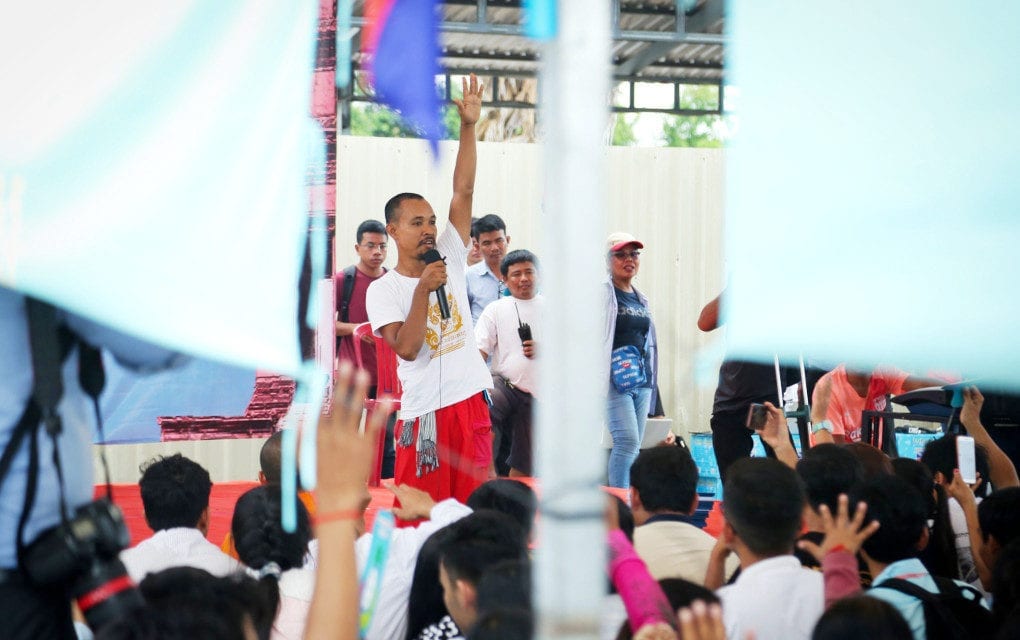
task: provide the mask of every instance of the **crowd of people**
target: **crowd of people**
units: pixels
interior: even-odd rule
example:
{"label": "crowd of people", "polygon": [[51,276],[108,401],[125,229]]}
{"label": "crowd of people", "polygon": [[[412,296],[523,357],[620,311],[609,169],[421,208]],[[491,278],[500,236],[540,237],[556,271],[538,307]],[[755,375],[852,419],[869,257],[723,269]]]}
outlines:
{"label": "crowd of people", "polygon": [[[338,372],[331,410],[319,420],[315,491],[288,495],[282,489],[282,433],[269,438],[261,450],[259,484],[238,498],[225,540],[208,541],[210,473],[179,453],[144,464],[139,484],[150,537],[117,555],[104,536],[105,517],[68,511],[91,502],[73,446],[88,447],[53,425],[57,401],[67,422],[86,423],[87,399],[72,390],[89,387],[86,345],[56,367],[69,397],[47,394],[36,333],[57,327],[17,294],[0,288],[0,367],[14,379],[12,401],[0,403],[5,450],[0,508],[0,609],[5,617],[4,637],[141,639],[158,638],[527,639],[537,630],[531,586],[531,558],[538,501],[526,478],[534,475],[532,425],[544,328],[539,257],[525,249],[511,249],[505,222],[496,214],[471,217],[482,87],[471,77],[456,105],[462,123],[448,221],[441,233],[431,204],[418,193],[398,193],[385,204],[383,221],[366,220],[356,231],[357,262],[336,275]],[[606,485],[628,491],[628,501],[606,494],[607,593],[598,622],[600,637],[691,640],[1001,638],[1020,637],[1020,483],[1015,466],[981,424],[982,394],[973,386],[963,391],[959,424],[975,442],[977,482],[964,483],[957,460],[957,435],[951,432],[927,444],[920,460],[896,458],[860,440],[862,411],[882,411],[889,396],[940,382],[892,370],[860,371],[841,366],[810,380],[812,434],[799,453],[791,440],[771,366],[728,361],[722,367],[711,425],[724,498],[714,527],[699,519],[698,466],[682,440],[640,449],[647,417],[661,412],[657,394],[658,348],[649,299],[634,287],[644,243],[628,233],[612,233],[605,242],[605,421],[614,442],[606,463]],[[173,366],[176,354],[144,346],[66,314],[56,317],[76,334],[145,369]],[[393,476],[394,522],[381,515],[368,531],[369,477],[380,432],[386,433],[383,476]],[[402,393],[397,401],[377,392],[376,359],[393,356]],[[721,296],[706,306],[698,325],[708,332],[718,326]],[[766,458],[749,457],[754,431],[766,446]],[[748,428],[748,407],[760,402],[764,420]],[[20,440],[42,421],[50,438]],[[382,267],[391,243],[398,253],[394,269]],[[62,579],[45,584],[39,576],[59,573],[67,557]],[[365,399],[378,401],[365,418]]]}

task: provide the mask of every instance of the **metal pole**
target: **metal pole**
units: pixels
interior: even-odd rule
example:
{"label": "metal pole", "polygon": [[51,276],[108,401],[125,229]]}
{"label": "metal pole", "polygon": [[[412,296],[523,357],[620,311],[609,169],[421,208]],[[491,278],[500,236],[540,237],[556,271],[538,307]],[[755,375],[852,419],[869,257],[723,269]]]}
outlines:
{"label": "metal pole", "polygon": [[604,525],[602,521],[605,499],[598,486],[606,481],[607,457],[599,443],[605,417],[609,365],[601,347],[604,333],[605,227],[605,136],[608,127],[611,65],[609,3],[586,0],[559,0],[557,38],[544,46],[540,99],[544,139],[545,198],[542,212],[541,277],[546,306],[544,316],[544,342],[541,353],[536,454],[542,494],[541,538],[535,569],[535,599],[539,638],[597,639],[599,615],[606,590]]}

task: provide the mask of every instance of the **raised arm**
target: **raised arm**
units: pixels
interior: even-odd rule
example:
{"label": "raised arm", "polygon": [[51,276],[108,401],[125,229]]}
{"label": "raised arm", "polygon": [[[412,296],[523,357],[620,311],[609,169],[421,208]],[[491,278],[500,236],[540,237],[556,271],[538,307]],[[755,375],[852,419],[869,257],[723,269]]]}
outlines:
{"label": "raised arm", "polygon": [[317,433],[317,454],[318,483],[316,498],[319,512],[315,526],[320,545],[314,595],[310,606],[304,637],[308,640],[331,638],[337,640],[355,640],[358,636],[359,592],[354,546],[356,537],[355,523],[360,519],[368,474],[378,433],[384,426],[392,404],[385,400],[382,408],[369,414],[363,435],[357,433],[369,380],[364,372],[355,373],[349,363],[344,363],[339,372],[330,415],[321,419]]}
{"label": "raised arm", "polygon": [[960,414],[960,421],[967,430],[967,434],[974,438],[975,442],[986,450],[988,457],[990,481],[996,490],[1008,487],[1020,486],[1017,471],[1011,460],[993,440],[980,420],[980,413],[983,405],[984,399],[977,387],[972,386],[963,390],[964,398],[964,405]]}
{"label": "raised arm", "polygon": [[483,84],[479,83],[475,74],[470,74],[470,81],[463,79],[463,99],[453,101],[457,108],[461,123],[458,150],[453,178],[453,194],[450,205],[449,220],[457,230],[465,246],[470,238],[470,231],[477,160],[475,125],[480,116]]}

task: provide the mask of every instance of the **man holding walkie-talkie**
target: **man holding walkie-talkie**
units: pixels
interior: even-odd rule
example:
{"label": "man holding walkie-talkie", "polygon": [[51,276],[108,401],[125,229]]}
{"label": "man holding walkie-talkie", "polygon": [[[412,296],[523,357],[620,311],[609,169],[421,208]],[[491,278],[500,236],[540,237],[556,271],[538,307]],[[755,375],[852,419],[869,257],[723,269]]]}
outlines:
{"label": "man holding walkie-talkie", "polygon": [[536,255],[526,250],[515,250],[506,255],[500,265],[502,275],[511,295],[492,302],[482,312],[475,329],[476,342],[483,358],[488,359],[491,355],[491,368],[493,383],[491,414],[494,437],[494,455],[497,470],[508,469],[510,476],[532,476],[532,405],[537,371],[536,346],[540,333],[543,299],[538,293],[538,267]]}

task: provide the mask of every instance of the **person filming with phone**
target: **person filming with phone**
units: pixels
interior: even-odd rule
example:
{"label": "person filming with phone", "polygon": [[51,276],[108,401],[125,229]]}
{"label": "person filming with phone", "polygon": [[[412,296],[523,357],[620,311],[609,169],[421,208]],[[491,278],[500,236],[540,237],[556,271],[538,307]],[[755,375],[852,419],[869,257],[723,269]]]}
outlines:
{"label": "person filming with phone", "polygon": [[543,297],[538,294],[538,259],[531,251],[516,250],[506,254],[499,267],[511,295],[492,302],[484,309],[475,328],[476,343],[484,359],[491,359],[493,386],[490,413],[495,434],[493,453],[497,471],[512,477],[532,475],[532,419],[537,370],[536,351],[542,324]]}

